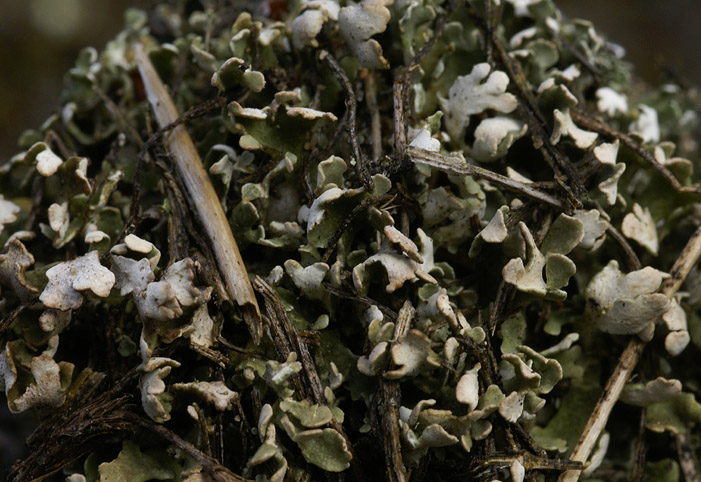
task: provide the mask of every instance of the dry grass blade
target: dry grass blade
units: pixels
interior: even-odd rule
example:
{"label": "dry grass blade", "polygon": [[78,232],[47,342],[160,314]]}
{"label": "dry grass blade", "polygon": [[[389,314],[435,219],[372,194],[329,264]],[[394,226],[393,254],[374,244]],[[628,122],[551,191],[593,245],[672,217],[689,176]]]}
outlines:
{"label": "dry grass blade", "polygon": [[[218,266],[230,295],[243,310],[243,316],[253,340],[257,344],[260,340],[262,334],[260,310],[243,261],[229,224],[207,173],[191,138],[183,125],[177,125],[165,138],[165,144],[175,164],[176,169],[188,195],[191,206],[195,211],[211,243]],[[138,65],[148,98],[161,129],[179,119],[179,114],[167,90],[159,77],[142,46],[137,43],[135,50]]]}

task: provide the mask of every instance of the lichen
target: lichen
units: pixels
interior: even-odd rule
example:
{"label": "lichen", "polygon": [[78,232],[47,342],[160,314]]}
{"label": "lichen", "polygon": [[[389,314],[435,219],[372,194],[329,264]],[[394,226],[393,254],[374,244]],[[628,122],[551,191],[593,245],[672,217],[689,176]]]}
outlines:
{"label": "lichen", "polygon": [[[550,0],[450,2],[442,0],[302,0],[259,3],[168,0],[127,12],[125,28],[101,51],[85,48],[66,77],[64,91],[47,122],[20,137],[20,152],[0,167],[0,384],[11,412],[33,411],[42,423],[29,441],[31,456],[16,464],[10,479],[37,480],[63,470],[70,480],[336,480],[537,480],[558,477],[562,467],[584,470],[582,478],[622,480],[645,465],[650,481],[677,446],[697,452],[701,405],[701,374],[693,361],[701,348],[701,284],[687,242],[701,223],[698,182],[699,138],[698,92],[668,82],[659,88],[644,85],[610,42],[587,21],[565,18]],[[619,403],[583,466],[568,461],[600,399],[616,393],[604,386],[627,343],[643,355],[639,367],[626,366]],[[192,188],[178,158],[184,148],[189,166],[202,165],[200,188]],[[151,111],[170,97],[179,112],[165,125]],[[152,63],[164,93],[144,88],[144,67]],[[222,207],[222,230],[208,232],[218,213]],[[232,270],[222,264],[222,251],[237,263]],[[235,242],[221,246],[229,227]]]}

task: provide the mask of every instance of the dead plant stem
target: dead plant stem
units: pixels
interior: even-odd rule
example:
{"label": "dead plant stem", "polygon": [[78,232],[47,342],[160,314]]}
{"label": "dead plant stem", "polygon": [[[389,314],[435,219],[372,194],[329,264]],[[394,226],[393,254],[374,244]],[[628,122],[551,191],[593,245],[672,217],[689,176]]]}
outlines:
{"label": "dead plant stem", "polygon": [[[207,173],[191,138],[183,125],[177,125],[166,137],[165,142],[172,157],[177,171],[185,187],[192,208],[196,212],[212,246],[220,270],[230,295],[241,307],[250,333],[255,343],[259,342],[262,334],[260,311],[245,267],[229,224]],[[154,110],[159,125],[163,128],[178,120],[180,116],[169,94],[150,61],[143,47],[137,43],[135,50],[139,68],[144,84],[148,100]]]}
{"label": "dead plant stem", "polygon": [[[609,378],[597,403],[569,460],[585,463],[589,457],[602,431],[615,404],[618,400],[623,389],[639,360],[646,343],[635,335],[629,342],[620,357],[617,365],[612,374]],[[670,276],[662,285],[661,292],[670,298],[676,293],[690,271],[701,255],[701,226],[691,237],[670,271]],[[573,469],[563,473],[559,479],[560,482],[576,482],[582,471]]]}

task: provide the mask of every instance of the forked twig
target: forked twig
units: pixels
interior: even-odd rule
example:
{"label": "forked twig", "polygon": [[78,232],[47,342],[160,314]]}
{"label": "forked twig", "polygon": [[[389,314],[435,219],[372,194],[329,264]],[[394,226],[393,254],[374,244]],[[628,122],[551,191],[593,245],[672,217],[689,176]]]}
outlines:
{"label": "forked twig", "polygon": [[[610,414],[632,372],[639,360],[646,343],[636,336],[631,339],[621,355],[617,365],[605,386],[603,392],[586,424],[581,436],[571,455],[570,460],[585,463],[608,420]],[[670,271],[670,277],[663,282],[661,292],[669,298],[673,297],[694,265],[701,255],[701,227],[699,227],[691,237]],[[581,470],[568,470],[559,478],[559,482],[576,482],[581,474]]]}
{"label": "forked twig", "polygon": [[[165,143],[173,159],[177,171],[189,196],[192,209],[195,210],[210,241],[220,270],[230,296],[241,306],[248,329],[255,343],[258,344],[262,335],[260,312],[254,292],[228,221],[202,162],[191,138],[183,125],[178,125],[165,138]],[[179,118],[179,114],[169,94],[150,61],[142,45],[136,44],[134,48],[140,72],[148,98],[160,126],[164,127],[174,122]]]}

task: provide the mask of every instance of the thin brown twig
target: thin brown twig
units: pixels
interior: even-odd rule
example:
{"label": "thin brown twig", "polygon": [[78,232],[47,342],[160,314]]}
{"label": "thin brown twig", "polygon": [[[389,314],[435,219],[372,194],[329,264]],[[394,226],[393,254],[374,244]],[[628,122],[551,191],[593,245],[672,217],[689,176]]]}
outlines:
{"label": "thin brown twig", "polygon": [[[174,262],[188,255],[189,249],[187,234],[192,238],[201,251],[201,255],[197,254],[191,256],[200,262],[201,269],[200,274],[209,286],[213,286],[221,301],[230,301],[228,292],[218,268],[214,254],[201,230],[195,227],[195,223],[191,217],[186,215],[188,209],[187,202],[179,185],[172,173],[160,159],[154,164],[161,169],[161,174],[166,182],[166,190],[172,202],[173,215],[169,216],[169,221],[176,219],[180,223],[179,228],[169,239],[169,264]],[[176,245],[171,254],[171,246],[174,241]]]}
{"label": "thin brown twig", "polygon": [[625,257],[627,266],[631,271],[635,271],[641,269],[642,265],[637,255],[630,245],[620,232],[610,223],[607,231],[609,235],[621,248]]}
{"label": "thin brown twig", "polygon": [[[299,332],[292,324],[279,297],[273,288],[260,277],[256,276],[253,284],[258,292],[265,298],[265,306],[273,333],[277,340],[273,340],[277,346],[285,347],[285,359],[290,353],[295,352],[303,368],[305,382],[300,393],[313,402],[320,405],[328,405],[322,384],[317,371],[315,363],[306,344],[302,339]],[[346,441],[348,451],[351,453],[351,466],[357,480],[366,480],[362,473],[363,469],[342,424],[334,420],[330,424]]]}
{"label": "thin brown twig", "polygon": [[24,230],[31,231],[34,229],[34,225],[41,211],[41,204],[44,193],[44,184],[42,176],[36,176],[32,183],[32,189],[31,198],[32,206],[28,216],[24,224]]}
{"label": "thin brown twig", "polygon": [[557,41],[561,43],[564,48],[568,51],[588,70],[597,77],[602,75],[602,72],[587,59],[584,54],[572,45],[569,41],[564,38],[556,31],[551,30],[550,32]]}
{"label": "thin brown twig", "polygon": [[126,117],[120,108],[97,84],[93,84],[93,89],[103,101],[108,108],[117,118],[125,130],[126,129],[140,148],[143,144],[143,140],[134,127],[127,121]]}
{"label": "thin brown twig", "polygon": [[393,111],[394,121],[394,133],[395,155],[395,160],[397,169],[404,165],[406,156],[406,148],[407,144],[406,137],[406,125],[405,104],[403,100],[403,84],[400,78],[396,79],[393,85],[393,98],[394,107]]}
{"label": "thin brown twig", "polygon": [[277,294],[260,276],[256,276],[254,283],[255,288],[265,299],[265,305],[269,320],[275,331],[276,337],[280,337],[286,347],[285,358],[292,352],[296,352],[303,367],[306,384],[305,396],[318,404],[327,405],[323,392],[323,387],[317,372],[316,366],[307,346],[302,340],[298,330],[291,324],[283,305]]}
{"label": "thin brown twig", "polygon": [[396,78],[393,85],[393,115],[394,127],[395,169],[402,169],[405,163],[407,143],[406,134],[408,127],[407,116],[407,112],[409,104],[409,94],[411,78],[413,74],[420,66],[421,61],[441,35],[445,26],[447,17],[450,11],[450,4],[449,10],[445,12],[443,16],[439,18],[434,29],[432,37],[427,41],[411,60],[404,70]]}
{"label": "thin brown twig", "polygon": [[[253,283],[254,287],[263,297],[265,301],[264,306],[267,316],[265,319],[270,331],[269,333],[279,359],[283,362],[288,359],[289,355],[296,352],[295,348],[291,341],[283,321],[286,317],[286,313],[278,297],[272,288],[261,278],[257,276]],[[313,399],[308,386],[304,384],[302,378],[298,373],[291,378],[298,397]]]}
{"label": "thin brown twig", "polygon": [[646,455],[645,433],[646,429],[645,424],[647,411],[646,407],[642,407],[640,411],[638,433],[638,437],[636,443],[634,463],[630,479],[631,482],[644,482],[644,474]]}
{"label": "thin brown twig", "polygon": [[[546,129],[547,125],[544,117],[540,111],[519,62],[511,57],[496,36],[488,35],[489,29],[489,23],[471,6],[467,11],[487,37],[487,41],[491,43],[494,50],[518,92],[519,112],[528,124],[534,147],[539,150],[554,172],[556,181],[566,193],[568,201],[574,208],[579,209],[582,205],[580,198],[586,194],[586,189],[579,174],[571,160],[559,149],[551,143]],[[563,172],[572,184],[572,188],[563,182]]]}
{"label": "thin brown twig", "polygon": [[341,298],[354,300],[368,306],[376,306],[389,321],[395,321],[398,316],[392,309],[374,299],[353,293],[348,293],[340,289],[334,287],[327,282],[323,284],[324,289],[330,293]]}
{"label": "thin brown twig", "polygon": [[150,431],[173,444],[201,464],[205,472],[214,480],[218,482],[248,482],[247,479],[233,472],[213,458],[200,450],[193,445],[162,425],[157,424],[142,417],[132,414],[128,414],[128,419],[134,423]]}
{"label": "thin brown twig", "polygon": [[6,316],[0,321],[0,339],[2,339],[5,333],[10,326],[17,317],[27,306],[26,304],[22,303],[14,309]]}
{"label": "thin brown twig", "polygon": [[503,319],[506,305],[509,300],[513,299],[515,292],[515,288],[513,285],[509,284],[502,280],[498,286],[497,293],[493,308],[490,312],[486,327],[487,331],[493,336],[497,325]]}
{"label": "thin brown twig", "polygon": [[523,183],[494,172],[469,163],[460,158],[446,156],[436,152],[430,151],[416,147],[409,146],[407,152],[413,162],[425,164],[450,174],[468,176],[473,176],[484,179],[499,185],[505,189],[516,193],[528,198],[544,203],[562,210],[566,210],[566,205],[559,199]]}
{"label": "thin brown twig", "polygon": [[[184,115],[180,116],[160,127],[158,131],[150,135],[148,139],[142,144],[137,155],[134,176],[134,185],[131,202],[129,219],[126,223],[115,244],[119,243],[125,237],[128,230],[134,226],[138,213],[138,205],[140,198],[140,181],[143,164],[146,159],[148,151],[157,141],[167,134],[187,121],[205,114],[226,104],[225,99],[221,98],[217,98],[206,102],[187,111]],[[168,97],[177,116],[177,112],[172,101],[164,86],[163,91]],[[155,79],[157,75],[154,70]],[[147,56],[143,57],[148,60]]]}
{"label": "thin brown twig", "polygon": [[339,121],[338,121],[330,139],[327,141],[326,145],[322,150],[317,144],[304,162],[303,167],[303,174],[305,194],[307,195],[308,203],[311,204],[315,198],[312,183],[310,168],[312,163],[316,162],[325,156],[325,154],[331,151],[335,145],[342,132],[345,127],[348,120],[348,111],[346,111]]}
{"label": "thin brown twig", "polygon": [[373,196],[365,198],[358,204],[352,210],[345,218],[328,242],[328,246],[321,259],[321,262],[327,263],[331,255],[336,248],[338,242],[343,234],[353,222],[356,217],[368,207],[386,202],[392,199],[394,197],[390,194],[386,194],[381,196]]}
{"label": "thin brown twig", "polygon": [[580,196],[585,192],[581,179],[576,169],[568,158],[562,154],[560,150],[553,145],[550,141],[541,116],[536,114],[532,105],[519,96],[519,105],[518,110],[522,117],[526,119],[534,146],[541,154],[553,171],[555,176],[555,183],[565,192],[568,202],[576,209],[582,208],[582,204],[573,191],[564,181],[565,176],[560,168],[564,168]]}
{"label": "thin brown twig", "polygon": [[370,113],[371,121],[370,127],[372,152],[372,161],[376,161],[380,159],[382,155],[382,140],[380,114],[377,99],[377,91],[376,76],[374,71],[366,71],[364,77],[365,98],[368,109]]}
{"label": "thin brown twig", "polygon": [[75,155],[65,144],[63,139],[52,129],[45,134],[44,141],[47,145],[53,143],[60,150],[61,154],[64,159]]}
{"label": "thin brown twig", "polygon": [[[570,460],[585,463],[605,426],[610,414],[634,368],[639,360],[646,343],[635,335],[629,342],[620,357],[614,371],[607,381],[602,394],[594,408],[578,442],[573,451]],[[670,271],[670,276],[663,283],[660,291],[670,299],[675,294],[701,255],[701,227],[699,227],[690,238]],[[577,470],[569,470],[560,477],[559,482],[573,482],[579,479],[581,471]]]}
{"label": "thin brown twig", "polygon": [[360,148],[356,130],[356,115],[357,103],[355,93],[352,85],[344,70],[333,56],[327,50],[322,50],[319,54],[319,59],[326,62],[343,87],[346,93],[345,103],[348,114],[348,119],[346,125],[350,140],[351,146],[356,163],[356,171],[361,182],[368,192],[372,192],[374,188],[374,184],[366,165],[366,159]]}
{"label": "thin brown twig", "polygon": [[639,143],[630,136],[615,130],[603,122],[577,110],[571,110],[570,112],[572,119],[583,127],[598,133],[608,138],[617,139],[640,156],[666,179],[676,191],[683,193],[697,194],[701,194],[701,186],[683,186],[676,177],[648,151]]}
{"label": "thin brown twig", "polygon": [[554,171],[557,179],[562,175],[559,169],[563,169],[571,181],[577,194],[582,195],[586,192],[581,179],[573,163],[556,147],[551,143],[548,133],[547,122],[537,106],[537,103],[531,91],[520,63],[509,55],[501,44],[496,38],[492,37],[494,47],[506,69],[507,74],[518,90],[519,112],[527,122],[535,148],[539,150]]}
{"label": "thin brown twig", "polygon": [[[401,388],[399,382],[386,379],[380,375],[380,382],[378,402],[378,407],[381,411],[380,415],[384,441],[385,460],[387,477],[390,482],[404,482],[408,480],[406,468],[403,461],[401,450],[401,441],[399,419],[399,409],[401,405]],[[416,311],[408,299],[399,311],[392,343],[404,338],[411,327],[411,323]]]}
{"label": "thin brown twig", "polygon": [[494,60],[493,49],[493,43],[492,38],[494,34],[494,28],[495,24],[494,20],[494,7],[493,0],[487,0],[485,6],[486,28],[486,35],[488,39],[485,46],[485,53],[486,59],[490,66],[493,67],[495,66]]}

